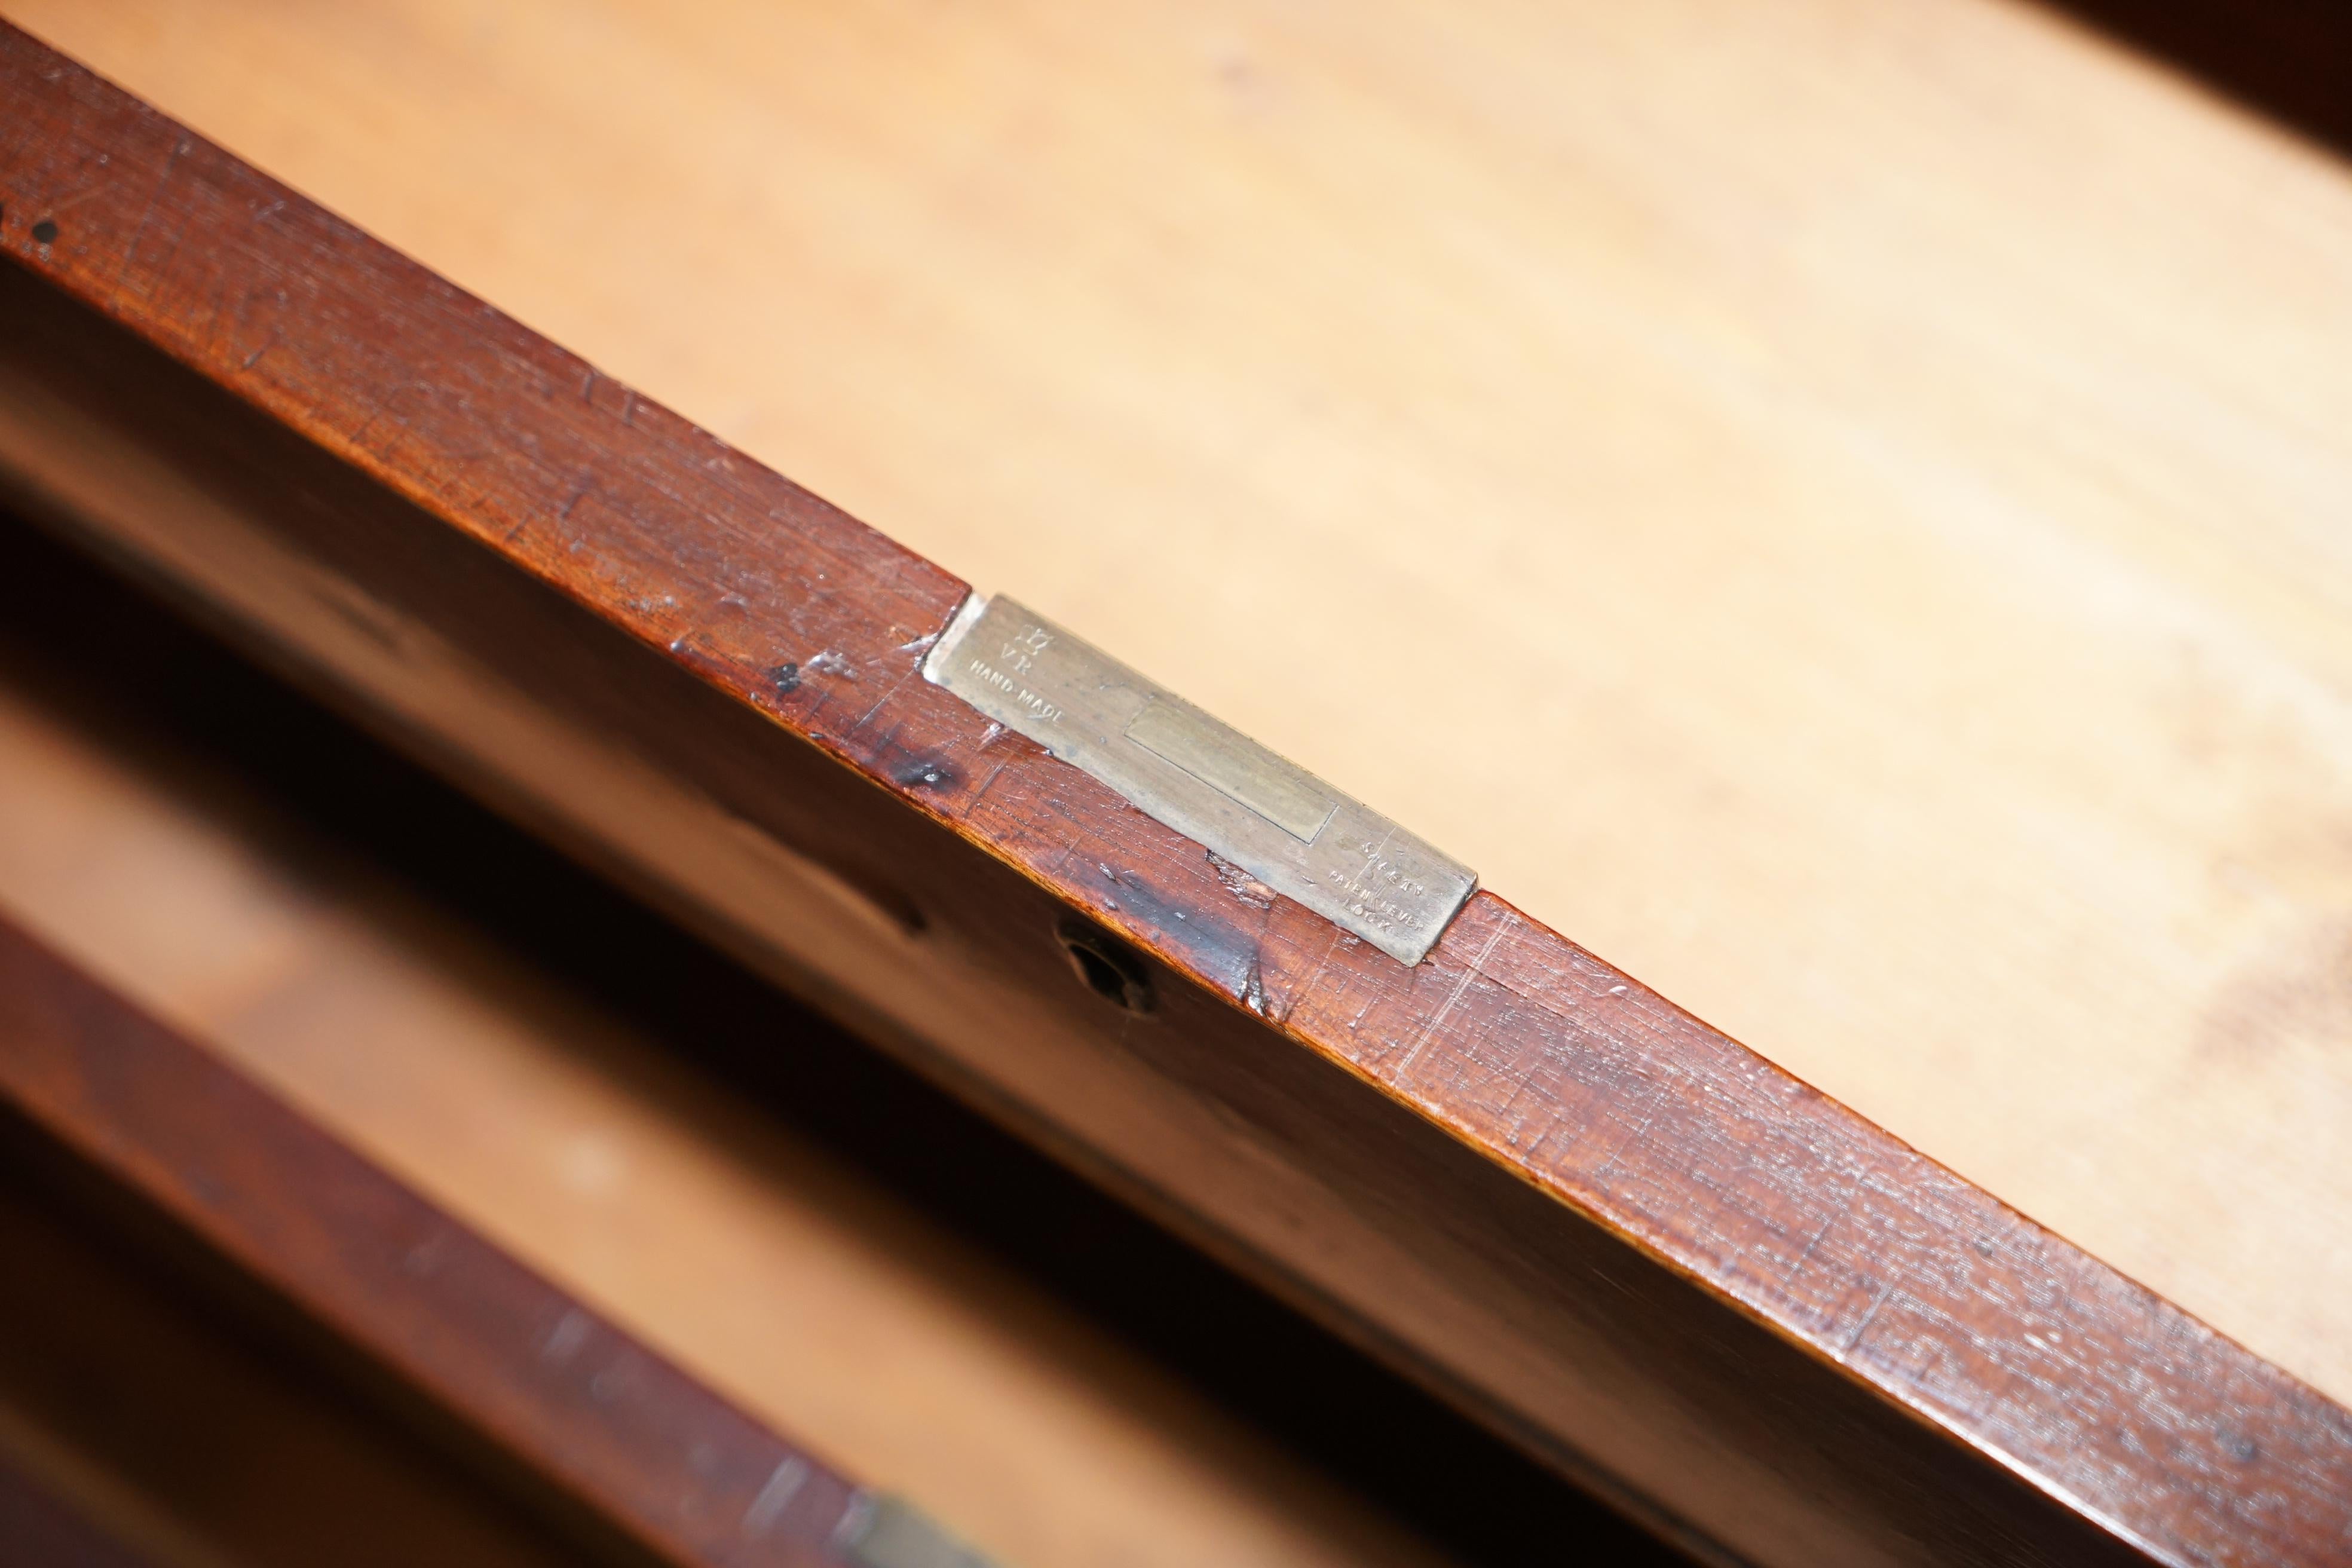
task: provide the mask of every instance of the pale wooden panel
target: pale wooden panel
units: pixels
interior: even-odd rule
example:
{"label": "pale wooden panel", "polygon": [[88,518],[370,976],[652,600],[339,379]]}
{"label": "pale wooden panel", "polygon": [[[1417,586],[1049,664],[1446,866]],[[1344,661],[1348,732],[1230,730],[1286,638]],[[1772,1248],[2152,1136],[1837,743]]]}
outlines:
{"label": "pale wooden panel", "polygon": [[362,871],[274,829],[232,794],[158,777],[0,684],[0,909],[215,1048],[464,1219],[709,1382],[861,1479],[903,1491],[1004,1561],[1036,1568],[1338,1567],[1364,1563],[1435,1568],[1433,1556],[1134,1356],[846,1170],[664,1065],[646,1046]]}
{"label": "pale wooden panel", "polygon": [[1461,854],[1500,891],[2339,1398],[2352,1394],[2352,182],[2324,158],[2038,13],[1975,0],[1507,4],[773,5],[751,1],[0,0],[0,8],[624,377],[984,584],[1010,588]]}

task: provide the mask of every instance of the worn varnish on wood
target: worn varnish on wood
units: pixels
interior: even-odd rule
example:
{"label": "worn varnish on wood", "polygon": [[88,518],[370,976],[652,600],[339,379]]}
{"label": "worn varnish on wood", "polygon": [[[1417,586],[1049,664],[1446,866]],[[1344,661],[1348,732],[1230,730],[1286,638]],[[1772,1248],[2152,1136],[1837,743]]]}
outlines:
{"label": "worn varnish on wood", "polygon": [[[0,454],[22,490],[110,550],[172,582],[331,691],[1145,1201],[1693,1541],[1764,1562],[2326,1561],[2345,1541],[2352,1447],[2343,1411],[1751,1055],[1490,894],[1474,899],[1425,963],[1409,972],[1294,905],[1236,890],[1194,847],[915,678],[920,649],[963,595],[962,585],[16,35],[0,81],[26,112],[2,149]],[[1063,949],[1076,912],[1145,955],[1160,1005],[1143,1020],[1072,982]]]}
{"label": "worn varnish on wood", "polygon": [[[627,1333],[763,1423],[797,1435],[855,1475],[908,1497],[1016,1568],[1429,1568],[1448,1546],[1475,1561],[1515,1562],[1525,1530],[1568,1527],[1625,1563],[1657,1562],[1596,1509],[1531,1474],[1281,1314],[1013,1151],[803,1011],[473,811],[19,521],[0,517],[0,578],[26,596],[0,625],[0,910]],[[236,1498],[284,1530],[290,1484],[214,1425],[209,1444],[166,1443],[200,1496]],[[320,1527],[381,1511],[415,1518],[413,1501],[338,1499],[311,1477],[296,1489]],[[180,1373],[116,1402],[148,1432],[218,1386],[162,1399]],[[141,1387],[120,1333],[95,1324],[87,1337],[119,1387]],[[1438,1543],[1418,1541],[1350,1487],[1402,1510]],[[381,1535],[388,1562],[446,1561]],[[28,1265],[11,1277],[54,1296],[54,1270]],[[1361,1431],[1331,1447],[1339,1409]]]}
{"label": "worn varnish on wood", "polygon": [[[2312,1230],[2352,1186],[2352,992],[2338,984],[2352,913],[2352,585],[2334,541],[2352,471],[2352,180],[2336,162],[2042,11],[1997,0],[1363,2],[1346,19],[1266,0],[780,7],[752,0],[6,0],[0,11],[454,281],[983,588],[1009,592],[1473,865],[1513,899],[1785,1068],[2342,1401],[2352,1398],[2352,1229]],[[2327,81],[2326,16],[2309,8],[2263,52]],[[2242,45],[2293,1],[2221,7]]]}

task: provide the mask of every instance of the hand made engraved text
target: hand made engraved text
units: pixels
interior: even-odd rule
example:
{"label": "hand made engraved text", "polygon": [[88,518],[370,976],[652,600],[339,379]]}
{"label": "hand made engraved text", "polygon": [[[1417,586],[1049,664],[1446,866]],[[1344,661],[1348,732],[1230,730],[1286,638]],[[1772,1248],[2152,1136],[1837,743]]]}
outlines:
{"label": "hand made engraved text", "polygon": [[[1020,705],[1037,720],[1047,722],[1057,722],[1065,717],[1065,710],[1012,678],[992,668],[978,658],[970,660],[969,669],[976,678],[996,688]],[[1021,668],[1027,668],[1025,659]]]}

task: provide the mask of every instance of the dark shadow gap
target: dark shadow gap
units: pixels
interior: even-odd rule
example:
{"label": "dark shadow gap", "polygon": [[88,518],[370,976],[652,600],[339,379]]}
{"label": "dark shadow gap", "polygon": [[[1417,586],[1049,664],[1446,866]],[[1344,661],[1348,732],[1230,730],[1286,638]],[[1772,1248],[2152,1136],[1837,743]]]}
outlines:
{"label": "dark shadow gap", "polygon": [[2053,8],[2197,79],[2221,95],[2340,153],[2352,153],[2352,5],[2341,0],[2045,0]]}
{"label": "dark shadow gap", "polygon": [[[491,943],[611,1013],[677,1061],[685,1061],[1086,1317],[1330,1478],[1465,1562],[1500,1564],[1542,1557],[1651,1565],[1685,1561],[1531,1458],[798,1004],[709,947],[250,664],[164,605],[26,523],[0,515],[0,573],[11,607],[0,623],[0,666],[29,691],[159,762],[193,758],[343,853],[376,868]],[[782,1036],[802,1042],[789,1054],[772,1048]]]}

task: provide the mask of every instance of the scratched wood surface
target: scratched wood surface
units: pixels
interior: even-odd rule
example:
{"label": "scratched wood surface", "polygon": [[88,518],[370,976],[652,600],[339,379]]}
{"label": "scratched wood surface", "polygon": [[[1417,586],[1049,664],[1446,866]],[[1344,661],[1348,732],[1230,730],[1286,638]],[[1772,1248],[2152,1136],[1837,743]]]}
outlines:
{"label": "scratched wood surface", "polygon": [[[746,955],[829,988],[845,1013],[984,1089],[984,1099],[1553,1453],[1594,1460],[1661,1517],[1764,1562],[2095,1562],[2146,1549],[2170,1562],[2322,1560],[2343,1541],[2352,1436],[2345,1412],[1765,1063],[1497,897],[1481,894],[1424,965],[1408,973],[1297,909],[1222,883],[1194,847],[912,677],[961,584],[19,37],[0,60],[21,121],[0,149],[11,269],[0,269],[0,435],[13,482],[58,518],[179,586],[311,679],[604,863],[654,886]],[[1115,928],[1165,965],[1158,1023],[1138,1029],[1073,984],[1049,936],[1074,910]]]}
{"label": "scratched wood surface", "polygon": [[2330,161],[2035,11],[1980,3],[1374,7],[1338,18],[1285,6],[776,7],[727,0],[548,3],[6,0],[8,14],[626,380],[956,571],[1018,595],[1463,856],[1506,894],[1779,1062],[2339,1397],[2352,1396],[2352,184]]}
{"label": "scratched wood surface", "polygon": [[1217,1563],[1282,1568],[1352,1563],[1434,1564],[1437,1557],[1115,1343],[830,1159],[659,1063],[626,1028],[497,952],[362,865],[340,858],[229,781],[81,722],[0,677],[0,911],[183,1028],[709,1384],[877,1485],[903,1493],[1023,1568]]}

